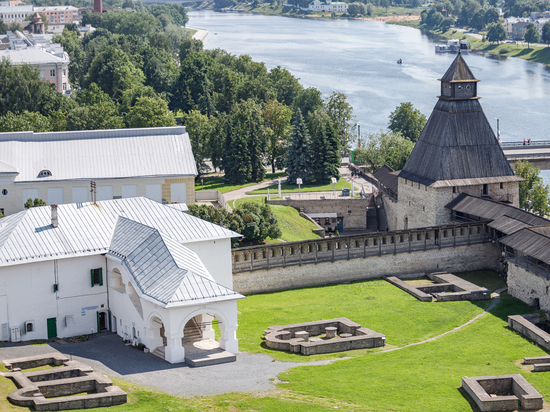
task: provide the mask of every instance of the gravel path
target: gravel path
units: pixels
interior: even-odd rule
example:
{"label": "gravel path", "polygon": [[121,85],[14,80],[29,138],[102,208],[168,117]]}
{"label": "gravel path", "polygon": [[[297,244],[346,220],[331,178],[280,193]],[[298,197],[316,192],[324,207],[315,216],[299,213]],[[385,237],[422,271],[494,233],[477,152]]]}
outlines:
{"label": "gravel path", "polygon": [[121,378],[142,387],[159,390],[172,395],[184,397],[213,395],[233,392],[252,393],[265,392],[276,389],[273,381],[279,373],[296,366],[328,364],[332,361],[319,361],[304,363],[274,361],[269,355],[240,352],[236,362],[197,368],[192,368],[184,364],[173,365],[151,354],[146,354],[134,348],[125,346],[120,337],[113,333],[103,332],[86,342],[61,344],[55,342],[43,345],[4,344],[0,346],[0,359],[8,359],[48,353],[58,351],[70,356],[76,360],[91,366],[94,370],[112,377]]}

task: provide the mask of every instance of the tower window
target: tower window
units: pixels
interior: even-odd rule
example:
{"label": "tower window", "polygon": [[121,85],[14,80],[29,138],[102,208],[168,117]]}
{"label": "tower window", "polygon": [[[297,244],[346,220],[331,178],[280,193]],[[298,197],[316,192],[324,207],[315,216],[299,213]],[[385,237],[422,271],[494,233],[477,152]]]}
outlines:
{"label": "tower window", "polygon": [[455,186],[453,186],[453,193],[456,193],[457,191],[457,187]]}
{"label": "tower window", "polygon": [[489,196],[489,191],[488,184],[483,184],[482,191],[482,196]]}
{"label": "tower window", "polygon": [[500,186],[501,191],[503,188],[503,184],[501,181]]}

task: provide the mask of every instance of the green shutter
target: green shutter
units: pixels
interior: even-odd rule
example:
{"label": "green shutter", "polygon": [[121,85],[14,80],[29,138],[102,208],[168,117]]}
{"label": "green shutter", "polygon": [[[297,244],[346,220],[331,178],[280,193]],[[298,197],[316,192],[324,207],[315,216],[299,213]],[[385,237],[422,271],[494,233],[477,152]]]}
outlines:
{"label": "green shutter", "polygon": [[91,272],[91,287],[94,287],[94,269],[92,269]]}
{"label": "green shutter", "polygon": [[102,268],[97,269],[99,270],[99,285],[102,286],[103,284],[102,269]]}
{"label": "green shutter", "polygon": [[100,313],[98,310],[97,315],[97,333],[101,332],[100,331]]}

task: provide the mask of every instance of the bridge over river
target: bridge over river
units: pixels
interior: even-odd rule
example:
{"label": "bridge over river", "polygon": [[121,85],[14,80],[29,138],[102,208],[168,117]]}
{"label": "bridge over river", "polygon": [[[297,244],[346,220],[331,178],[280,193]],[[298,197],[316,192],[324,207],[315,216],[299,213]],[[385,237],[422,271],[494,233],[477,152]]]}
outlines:
{"label": "bridge over river", "polygon": [[550,170],[550,141],[531,141],[530,144],[522,142],[502,142],[501,146],[505,155],[510,163],[513,163],[518,160],[527,160],[542,170]]}

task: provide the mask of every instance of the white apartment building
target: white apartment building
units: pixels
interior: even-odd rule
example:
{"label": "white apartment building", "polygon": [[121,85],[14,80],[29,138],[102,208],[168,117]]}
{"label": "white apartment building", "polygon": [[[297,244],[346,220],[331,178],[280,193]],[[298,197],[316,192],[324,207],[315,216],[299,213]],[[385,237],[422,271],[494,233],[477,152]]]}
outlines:
{"label": "white apartment building", "polygon": [[333,12],[346,13],[348,9],[348,3],[340,2],[334,2],[330,0],[323,2],[319,0],[315,0],[308,5],[308,10],[312,11],[323,12]]}

